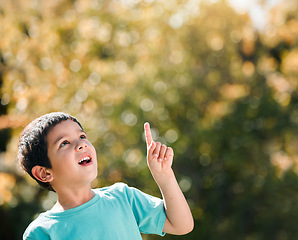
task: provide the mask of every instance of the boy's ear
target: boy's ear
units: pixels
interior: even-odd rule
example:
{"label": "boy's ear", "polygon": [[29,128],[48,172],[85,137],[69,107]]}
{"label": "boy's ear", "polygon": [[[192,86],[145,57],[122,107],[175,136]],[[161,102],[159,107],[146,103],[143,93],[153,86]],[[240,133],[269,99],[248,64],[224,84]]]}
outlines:
{"label": "boy's ear", "polygon": [[53,180],[53,176],[52,174],[46,167],[40,166],[37,165],[32,168],[32,173],[34,177],[38,180],[42,182],[51,182]]}

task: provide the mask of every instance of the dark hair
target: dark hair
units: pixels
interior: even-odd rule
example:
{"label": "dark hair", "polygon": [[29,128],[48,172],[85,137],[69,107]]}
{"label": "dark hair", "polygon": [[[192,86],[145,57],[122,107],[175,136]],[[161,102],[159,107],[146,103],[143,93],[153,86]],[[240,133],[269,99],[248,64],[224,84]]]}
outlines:
{"label": "dark hair", "polygon": [[55,191],[49,182],[42,182],[38,180],[33,176],[32,171],[33,166],[42,166],[48,168],[52,168],[47,152],[47,143],[46,138],[48,133],[54,126],[63,121],[70,120],[76,122],[80,127],[83,131],[81,124],[74,117],[62,112],[52,112],[44,115],[34,120],[26,126],[20,135],[18,146],[18,159],[22,167],[31,177],[37,181],[39,185],[51,191]]}

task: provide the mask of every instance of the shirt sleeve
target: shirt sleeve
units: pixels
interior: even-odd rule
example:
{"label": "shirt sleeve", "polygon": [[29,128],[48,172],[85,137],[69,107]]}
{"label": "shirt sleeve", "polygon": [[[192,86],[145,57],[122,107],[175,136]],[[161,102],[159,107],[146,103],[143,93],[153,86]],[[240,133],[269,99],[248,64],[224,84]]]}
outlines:
{"label": "shirt sleeve", "polygon": [[38,224],[36,224],[39,220],[40,219],[36,219],[28,226],[23,235],[23,240],[50,240],[50,236],[43,230],[43,228],[38,226]]}
{"label": "shirt sleeve", "polygon": [[149,195],[133,187],[129,187],[125,184],[123,184],[123,189],[126,194],[128,200],[141,233],[150,234],[155,234],[163,236],[166,234],[162,231],[163,229],[166,218],[166,215],[164,207],[164,203],[162,199]]}

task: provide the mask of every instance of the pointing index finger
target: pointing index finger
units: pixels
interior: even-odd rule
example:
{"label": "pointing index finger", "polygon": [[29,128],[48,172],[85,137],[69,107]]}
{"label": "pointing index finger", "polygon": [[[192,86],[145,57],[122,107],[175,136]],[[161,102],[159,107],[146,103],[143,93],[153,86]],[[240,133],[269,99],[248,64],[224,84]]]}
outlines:
{"label": "pointing index finger", "polygon": [[145,136],[148,148],[151,144],[152,142],[152,136],[150,128],[150,124],[147,122],[144,124]]}

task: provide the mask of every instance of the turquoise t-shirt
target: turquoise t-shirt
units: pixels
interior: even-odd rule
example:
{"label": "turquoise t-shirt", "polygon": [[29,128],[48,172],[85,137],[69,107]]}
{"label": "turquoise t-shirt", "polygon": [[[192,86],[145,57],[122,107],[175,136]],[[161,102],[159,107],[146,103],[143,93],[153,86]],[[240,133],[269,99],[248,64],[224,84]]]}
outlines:
{"label": "turquoise t-shirt", "polygon": [[62,239],[81,240],[86,239],[91,240],[95,239],[106,240],[141,240],[142,238],[140,233],[164,235],[162,231],[166,217],[163,200],[146,194],[135,188],[129,187],[123,183],[117,183],[109,187],[94,189],[95,195],[90,201],[75,208],[60,212],[54,212],[48,211],[41,214],[30,224],[23,235],[23,239],[54,240]]}

